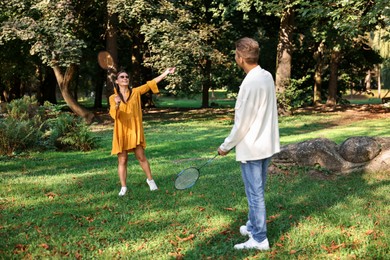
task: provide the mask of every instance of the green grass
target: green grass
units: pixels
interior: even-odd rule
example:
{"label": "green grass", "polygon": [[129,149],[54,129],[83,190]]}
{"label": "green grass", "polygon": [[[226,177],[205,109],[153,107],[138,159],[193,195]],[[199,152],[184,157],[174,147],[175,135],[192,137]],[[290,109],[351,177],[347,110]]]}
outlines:
{"label": "green grass", "polygon": [[[234,159],[234,152],[225,157],[219,157],[201,170],[202,177],[195,187],[184,191],[176,191],[173,186],[174,176],[185,167],[201,165],[215,154],[217,147],[229,133],[233,116],[233,110],[193,110],[172,111],[164,114],[149,113],[145,115],[145,130],[148,146],[146,151],[156,181],[160,189],[156,192],[150,192],[145,181],[145,177],[135,159],[130,156],[128,181],[129,193],[124,197],[117,197],[120,187],[116,170],[116,156],[110,156],[112,127],[101,128],[95,133],[100,139],[100,148],[90,152],[53,152],[22,154],[12,158],[0,157],[0,258],[7,259],[41,258],[46,259],[74,258],[95,259],[174,259],[182,256],[186,259],[384,259],[389,255],[390,226],[389,219],[390,205],[389,201],[390,177],[382,173],[370,174],[354,174],[327,180],[310,177],[303,168],[291,169],[287,174],[270,174],[266,194],[268,223],[268,236],[272,249],[267,252],[245,251],[238,252],[233,250],[233,245],[244,241],[237,230],[247,219],[247,205],[238,163]],[[280,118],[281,143],[286,144],[318,137],[325,137],[341,143],[347,137],[359,135],[380,136],[388,135],[390,120],[370,120],[341,125],[334,124],[341,116],[334,114],[316,114]]]}

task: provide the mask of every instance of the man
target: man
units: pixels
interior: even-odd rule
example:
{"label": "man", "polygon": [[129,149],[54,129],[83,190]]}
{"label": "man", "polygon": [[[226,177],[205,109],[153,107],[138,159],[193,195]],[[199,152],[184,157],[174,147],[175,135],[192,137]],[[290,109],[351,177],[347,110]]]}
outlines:
{"label": "man", "polygon": [[236,147],[236,160],[241,162],[242,179],[244,183],[249,209],[248,220],[246,225],[240,227],[240,233],[245,236],[249,236],[249,240],[244,243],[238,244],[233,247],[236,249],[248,249],[269,250],[269,243],[267,238],[266,213],[264,195],[268,165],[272,156],[280,151],[280,149],[277,108],[274,81],[271,74],[258,65],[259,49],[259,45],[254,39],[248,38],[242,38],[235,43],[236,49],[235,60],[238,66],[247,74],[240,87],[235,107],[235,112],[234,125],[229,135],[218,149],[218,153],[223,156],[229,153],[232,148]]}

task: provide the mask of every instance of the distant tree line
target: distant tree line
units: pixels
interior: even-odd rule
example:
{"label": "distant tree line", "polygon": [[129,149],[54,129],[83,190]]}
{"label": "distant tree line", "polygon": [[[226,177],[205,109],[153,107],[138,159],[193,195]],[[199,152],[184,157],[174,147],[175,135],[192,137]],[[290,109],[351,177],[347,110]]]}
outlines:
{"label": "distant tree line", "polygon": [[209,107],[209,90],[215,88],[225,88],[233,92],[237,92],[242,73],[234,64],[234,41],[245,36],[256,38],[261,46],[260,65],[271,72],[275,78],[280,113],[288,113],[293,108],[308,104],[320,104],[335,105],[345,90],[366,87],[366,76],[374,76],[378,85],[390,84],[389,6],[387,0],[351,0],[347,1],[319,0],[270,0],[264,1],[242,0],[69,0],[46,1],[32,0],[9,0],[0,2],[0,100],[7,101],[27,95],[36,95],[41,105],[46,101],[56,104],[56,87],[72,111],[90,123],[94,117],[93,112],[78,103],[78,93],[93,93],[95,109],[102,107],[102,100],[113,92],[107,77],[107,72],[99,68],[96,55],[102,50],[108,50],[116,61],[117,69],[124,68],[130,72],[132,85],[137,86],[169,66],[177,66],[176,75],[168,79],[165,88],[170,94],[189,96],[195,93],[202,93],[202,107]]}

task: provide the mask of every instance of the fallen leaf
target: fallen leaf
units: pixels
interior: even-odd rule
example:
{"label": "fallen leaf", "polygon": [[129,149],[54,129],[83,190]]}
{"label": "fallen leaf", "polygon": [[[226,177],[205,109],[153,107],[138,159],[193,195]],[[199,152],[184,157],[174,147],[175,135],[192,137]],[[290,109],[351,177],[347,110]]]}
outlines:
{"label": "fallen leaf", "polygon": [[289,254],[290,252],[290,254],[294,254],[298,251],[294,250],[290,250]]}
{"label": "fallen leaf", "polygon": [[233,208],[224,208],[225,210],[230,211],[235,211],[235,209]]}
{"label": "fallen leaf", "polygon": [[49,245],[48,245],[45,243],[41,244],[40,243],[40,247],[41,247],[47,250],[49,249]]}
{"label": "fallen leaf", "polygon": [[16,244],[15,247],[14,254],[19,254],[17,253],[25,252],[27,250],[28,246],[26,245],[20,244]]}
{"label": "fallen leaf", "polygon": [[182,253],[175,252],[171,252],[167,254],[170,254],[168,255],[176,258],[174,259],[180,260],[184,258],[184,255],[180,254]]}
{"label": "fallen leaf", "polygon": [[58,195],[52,192],[49,192],[45,194],[49,199],[53,199],[54,197],[58,196]]}
{"label": "fallen leaf", "polygon": [[145,246],[145,242],[143,242],[141,246],[139,246],[136,250],[138,251],[144,248]]}
{"label": "fallen leaf", "polygon": [[193,234],[189,235],[189,236],[185,238],[181,238],[177,236],[177,239],[180,241],[184,242],[185,241],[192,240],[195,236],[196,235]]}
{"label": "fallen leaf", "polygon": [[39,228],[38,226],[33,227],[35,228],[38,233],[42,233],[42,232]]}
{"label": "fallen leaf", "polygon": [[87,221],[91,223],[92,222],[95,220],[91,217],[87,217],[83,216],[83,218],[87,220]]}

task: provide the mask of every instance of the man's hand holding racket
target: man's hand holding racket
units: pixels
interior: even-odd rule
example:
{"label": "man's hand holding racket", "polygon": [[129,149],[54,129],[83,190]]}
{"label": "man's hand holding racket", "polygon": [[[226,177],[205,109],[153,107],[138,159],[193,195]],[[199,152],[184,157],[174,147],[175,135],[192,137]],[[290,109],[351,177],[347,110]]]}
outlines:
{"label": "man's hand holding racket", "polygon": [[224,151],[220,148],[218,148],[218,154],[222,156],[226,156],[230,151]]}

